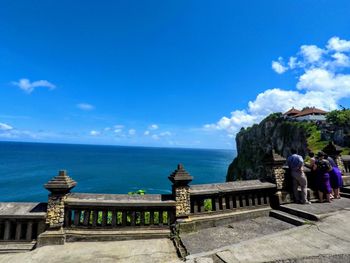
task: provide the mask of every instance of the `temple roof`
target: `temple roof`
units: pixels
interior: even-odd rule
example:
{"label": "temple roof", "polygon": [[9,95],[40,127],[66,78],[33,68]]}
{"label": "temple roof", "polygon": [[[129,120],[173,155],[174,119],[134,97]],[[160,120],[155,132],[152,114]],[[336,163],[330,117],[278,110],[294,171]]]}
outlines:
{"label": "temple roof", "polygon": [[284,115],[289,116],[293,116],[297,114],[301,113],[301,111],[296,109],[293,107],[292,108],[283,114]]}
{"label": "temple roof", "polygon": [[309,107],[305,108],[299,113],[293,116],[298,117],[302,116],[318,114],[323,115],[327,114],[327,112],[323,110],[319,109],[315,107]]}

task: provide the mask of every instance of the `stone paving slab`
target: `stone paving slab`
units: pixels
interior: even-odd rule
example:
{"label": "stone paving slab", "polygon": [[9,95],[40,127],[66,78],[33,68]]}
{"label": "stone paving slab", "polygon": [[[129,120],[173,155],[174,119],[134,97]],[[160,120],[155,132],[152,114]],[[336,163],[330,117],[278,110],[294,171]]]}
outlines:
{"label": "stone paving slab", "polygon": [[0,263],[63,263],[76,263],[83,262],[110,263],[114,262],[123,263],[165,263],[178,263],[183,261],[178,259],[175,249],[172,243],[169,239],[154,239],[150,240],[137,240],[127,241],[105,242],[84,242],[66,243],[65,245],[47,246],[36,249],[30,252],[14,254],[0,255]]}
{"label": "stone paving slab", "polygon": [[[350,211],[346,210],[342,210],[332,214],[325,218],[321,222],[313,223],[298,227],[293,228],[253,239],[219,249],[200,254],[189,256],[187,260],[195,262],[197,257],[218,256],[224,262],[230,263],[245,262],[320,262],[315,260],[320,255],[329,255],[325,258],[339,257],[342,261],[338,262],[348,262],[350,250]],[[307,261],[307,257],[310,257],[310,261]],[[345,255],[340,257],[339,255]]]}
{"label": "stone paving slab", "polygon": [[330,203],[313,203],[309,205],[296,204],[294,203],[283,205],[285,207],[296,209],[319,216],[326,215],[333,212],[348,208],[350,208],[350,199],[348,198],[342,198],[340,199],[335,199]]}
{"label": "stone paving slab", "polygon": [[[266,217],[260,217],[253,219],[244,220],[232,223],[229,225],[221,227],[215,227],[201,230],[197,232],[185,234],[181,234],[181,239],[187,250],[191,254],[204,252],[240,242],[246,240],[288,229],[295,227],[290,224],[271,217],[264,216]],[[210,242],[203,242],[203,240],[210,240]]]}

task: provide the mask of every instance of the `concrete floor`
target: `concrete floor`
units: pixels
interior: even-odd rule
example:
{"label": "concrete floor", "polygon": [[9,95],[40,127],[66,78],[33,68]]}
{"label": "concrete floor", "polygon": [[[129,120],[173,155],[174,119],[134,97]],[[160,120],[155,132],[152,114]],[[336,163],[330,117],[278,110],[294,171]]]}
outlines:
{"label": "concrete floor", "polygon": [[[244,241],[239,243],[203,253],[191,255],[187,257],[188,262],[201,262],[201,259],[207,260],[205,262],[214,262],[212,258],[220,258],[220,262],[235,263],[242,262],[319,262],[312,259],[317,259],[320,254],[329,255],[325,258],[339,257],[339,255],[343,255],[340,262],[350,262],[350,209],[344,209],[341,211],[335,212],[322,219],[322,222],[311,222],[303,226],[293,228],[268,235]],[[307,260],[306,257],[311,257],[310,261]],[[305,261],[300,260],[304,257]],[[282,260],[294,259],[289,261]],[[215,240],[210,241],[215,243]]]}
{"label": "concrete floor", "polygon": [[126,263],[136,263],[140,262],[145,263],[158,263],[170,262],[168,263],[183,262],[178,259],[173,243],[168,239],[154,239],[150,240],[117,241],[113,242],[83,242],[67,243],[61,246],[48,246],[39,248],[32,251],[24,253],[0,255],[0,263],[7,263],[67,263],[72,262],[77,263],[82,262],[107,263],[111,262]]}

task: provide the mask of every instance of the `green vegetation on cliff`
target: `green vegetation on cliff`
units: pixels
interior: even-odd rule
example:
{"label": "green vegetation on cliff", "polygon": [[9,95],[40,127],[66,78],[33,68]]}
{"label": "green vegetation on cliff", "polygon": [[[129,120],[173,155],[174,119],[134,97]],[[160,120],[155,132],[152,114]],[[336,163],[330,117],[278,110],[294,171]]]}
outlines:
{"label": "green vegetation on cliff", "polygon": [[326,117],[327,121],[328,122],[341,127],[350,127],[350,109],[345,109],[345,108],[341,110],[335,110],[328,113]]}

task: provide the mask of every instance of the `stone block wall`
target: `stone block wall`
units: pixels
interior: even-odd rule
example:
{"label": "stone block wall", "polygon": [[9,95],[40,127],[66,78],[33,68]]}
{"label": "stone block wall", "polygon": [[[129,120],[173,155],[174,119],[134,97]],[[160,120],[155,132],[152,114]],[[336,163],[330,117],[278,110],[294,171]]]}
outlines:
{"label": "stone block wall", "polygon": [[64,202],[66,198],[66,195],[50,194],[49,197],[48,202],[47,213],[46,224],[48,224],[49,228],[59,228],[63,226],[64,222]]}
{"label": "stone block wall", "polygon": [[178,216],[189,215],[191,207],[190,206],[190,187],[188,186],[179,186],[174,189],[175,193],[176,207],[176,216]]}

